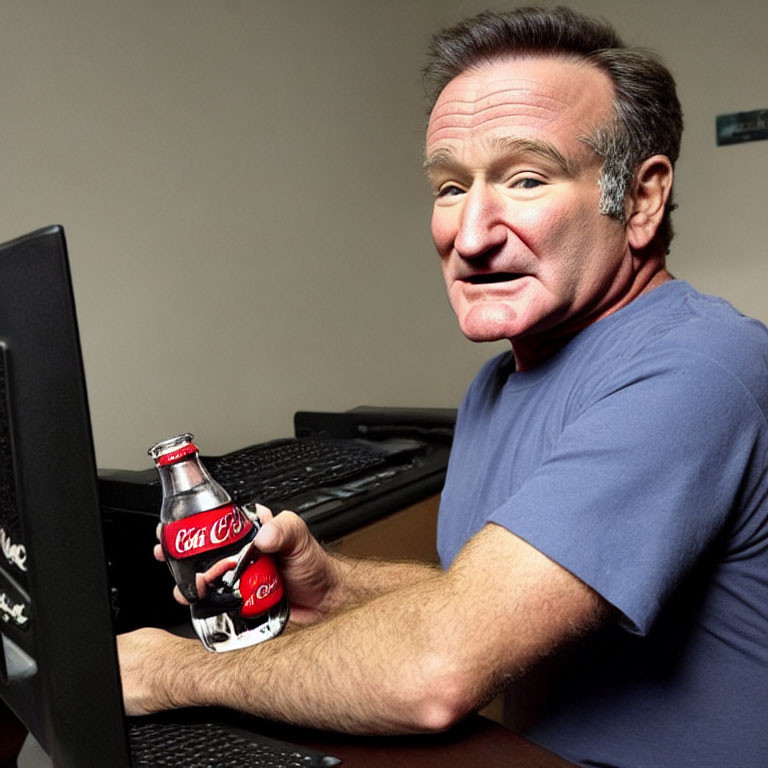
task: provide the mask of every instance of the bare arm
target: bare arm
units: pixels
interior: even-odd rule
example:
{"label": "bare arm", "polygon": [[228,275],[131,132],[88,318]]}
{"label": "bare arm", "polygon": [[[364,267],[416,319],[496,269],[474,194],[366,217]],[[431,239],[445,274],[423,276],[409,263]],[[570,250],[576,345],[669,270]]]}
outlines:
{"label": "bare arm", "polygon": [[277,520],[267,508],[259,506],[258,511],[262,527],[255,541],[261,551],[274,554],[278,557],[280,569],[291,601],[291,616],[296,623],[306,624],[361,604],[403,587],[431,577],[440,570],[434,565],[418,562],[403,562],[352,558],[326,552],[311,535],[305,523],[293,512],[283,511]]}
{"label": "bare arm", "polygon": [[[437,566],[420,562],[396,561],[351,558],[327,552],[311,534],[303,520],[292,511],[284,511],[276,516],[266,507],[258,504],[256,509],[261,527],[255,541],[259,550],[276,556],[291,605],[291,622],[301,625],[312,623],[380,596],[408,584],[430,577],[438,570]],[[219,578],[236,563],[236,557],[220,560],[205,574],[197,574],[197,592],[204,595],[210,583]],[[160,544],[155,546],[155,559],[165,560]],[[179,602],[187,604],[177,586],[173,593]]]}
{"label": "bare arm", "polygon": [[579,580],[504,528],[489,524],[465,547],[449,571],[434,573],[299,631],[233,654],[207,654],[198,642],[174,638],[158,631],[143,631],[122,637],[120,648],[127,709],[135,714],[175,706],[222,705],[298,724],[357,732],[411,732],[443,729],[481,705],[501,687],[563,644],[601,623],[610,612],[607,604]]}

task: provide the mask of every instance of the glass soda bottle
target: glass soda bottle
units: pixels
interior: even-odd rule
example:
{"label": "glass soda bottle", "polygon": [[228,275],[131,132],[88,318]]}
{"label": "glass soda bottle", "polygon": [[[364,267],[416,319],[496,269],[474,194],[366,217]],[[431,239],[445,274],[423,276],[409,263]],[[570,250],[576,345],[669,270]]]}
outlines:
{"label": "glass soda bottle", "polygon": [[[181,593],[190,603],[192,625],[206,649],[220,652],[246,647],[274,637],[282,631],[288,618],[288,602],[273,557],[256,552],[251,543],[259,528],[258,520],[248,515],[234,503],[225,489],[213,479],[201,462],[193,435],[187,433],[160,441],[148,450],[154,460],[161,480],[163,495],[161,510],[161,544],[168,564]],[[198,597],[195,574],[204,572],[221,559],[234,556],[238,558],[236,566],[210,586],[205,597]]]}

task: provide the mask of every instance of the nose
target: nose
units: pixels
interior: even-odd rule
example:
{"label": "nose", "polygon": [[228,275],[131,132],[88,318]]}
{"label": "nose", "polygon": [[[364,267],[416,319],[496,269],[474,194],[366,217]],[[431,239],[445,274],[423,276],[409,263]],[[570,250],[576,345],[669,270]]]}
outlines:
{"label": "nose", "polygon": [[454,248],[463,259],[474,259],[487,254],[505,243],[507,236],[507,230],[503,220],[503,206],[498,194],[490,185],[483,183],[474,183],[466,193],[459,220],[459,226],[454,239]]}

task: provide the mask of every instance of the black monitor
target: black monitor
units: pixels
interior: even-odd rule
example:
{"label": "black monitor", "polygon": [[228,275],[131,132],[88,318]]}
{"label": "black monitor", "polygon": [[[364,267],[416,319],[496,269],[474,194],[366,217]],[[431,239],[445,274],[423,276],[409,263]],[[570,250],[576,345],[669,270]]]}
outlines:
{"label": "black monitor", "polygon": [[85,383],[63,229],[53,226],[0,246],[0,635],[0,695],[59,766],[94,765],[129,766],[102,537],[95,464]]}
{"label": "black monitor", "polygon": [[[0,696],[49,755],[54,768],[166,766],[253,765],[255,760],[269,757],[271,765],[295,766],[297,753],[307,767],[337,765],[337,758],[264,735],[265,723],[230,712],[197,710],[145,718],[125,718],[116,656],[114,606],[109,583],[89,413],[64,234],[60,227],[49,227],[0,246]],[[168,583],[157,586],[166,592]]]}

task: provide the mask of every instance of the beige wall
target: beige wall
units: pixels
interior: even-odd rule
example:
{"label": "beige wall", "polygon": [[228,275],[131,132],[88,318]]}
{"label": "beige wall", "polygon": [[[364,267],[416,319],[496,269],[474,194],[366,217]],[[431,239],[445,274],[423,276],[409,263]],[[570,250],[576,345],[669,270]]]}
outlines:
{"label": "beige wall", "polygon": [[[419,172],[424,110],[419,74],[425,41],[435,28],[486,6],[476,1],[206,0],[0,0],[0,171],[0,241],[50,223],[63,223],[68,234],[99,466],[144,467],[149,443],[174,431],[193,430],[206,452],[219,452],[290,433],[296,409],[342,410],[359,404],[455,406],[480,361],[502,348],[475,346],[461,338],[445,300],[428,233],[429,195]],[[767,320],[765,180],[768,176],[768,141],[717,149],[713,124],[717,113],[768,107],[768,4],[760,0],[723,4],[668,0],[625,3],[590,0],[574,6],[610,17],[629,39],[659,49],[677,75],[688,122],[678,185],[677,239],[671,261],[673,271],[705,290],[723,294],[747,312]]]}

